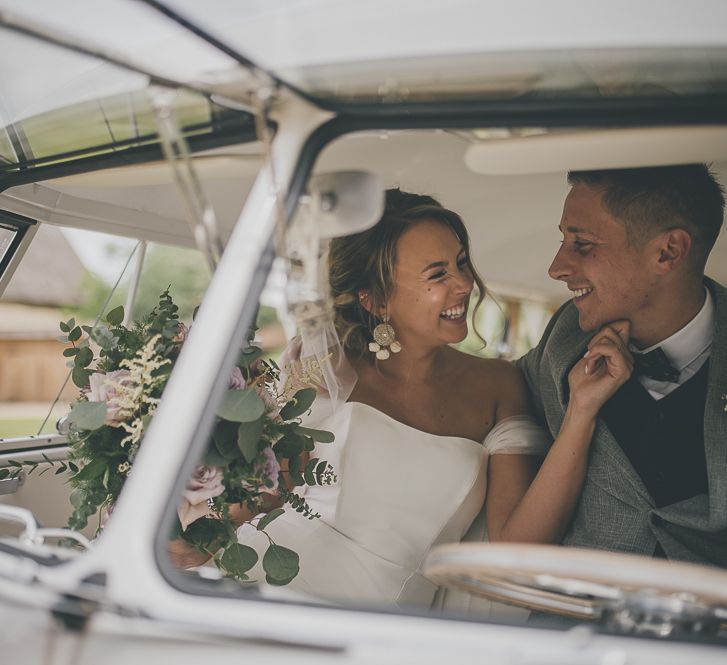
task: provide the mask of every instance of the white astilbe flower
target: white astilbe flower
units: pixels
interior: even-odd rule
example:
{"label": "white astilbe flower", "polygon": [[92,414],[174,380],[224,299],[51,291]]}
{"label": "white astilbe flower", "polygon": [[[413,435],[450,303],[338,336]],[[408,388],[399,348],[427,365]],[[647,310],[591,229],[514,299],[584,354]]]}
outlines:
{"label": "white astilbe flower", "polygon": [[123,447],[130,444],[135,446],[140,442],[144,429],[146,420],[154,413],[159,403],[159,399],[151,396],[152,391],[165,382],[166,376],[155,376],[154,372],[172,362],[168,359],[163,358],[156,352],[155,348],[160,336],[156,335],[150,339],[144,347],[138,351],[133,358],[121,360],[120,365],[129,371],[129,375],[127,380],[114,385],[118,392],[117,402],[120,408],[132,413],[135,417],[129,422],[122,422],[121,427],[129,434],[119,443]]}

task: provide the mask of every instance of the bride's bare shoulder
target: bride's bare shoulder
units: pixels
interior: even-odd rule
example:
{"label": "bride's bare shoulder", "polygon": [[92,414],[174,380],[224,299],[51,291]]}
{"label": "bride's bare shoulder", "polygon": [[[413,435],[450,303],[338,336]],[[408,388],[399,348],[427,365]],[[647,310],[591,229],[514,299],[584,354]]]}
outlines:
{"label": "bride's bare shoulder", "polygon": [[489,380],[498,382],[500,381],[513,382],[517,381],[520,375],[519,371],[509,360],[494,358],[486,358],[472,355],[452,348],[452,358],[457,367],[457,371],[463,375],[485,381]]}
{"label": "bride's bare shoulder", "polygon": [[511,404],[516,405],[522,404],[526,398],[526,386],[521,373],[512,362],[502,359],[478,357],[454,350],[456,354],[454,362],[457,366],[457,372],[463,381],[483,395],[488,395],[499,405]]}

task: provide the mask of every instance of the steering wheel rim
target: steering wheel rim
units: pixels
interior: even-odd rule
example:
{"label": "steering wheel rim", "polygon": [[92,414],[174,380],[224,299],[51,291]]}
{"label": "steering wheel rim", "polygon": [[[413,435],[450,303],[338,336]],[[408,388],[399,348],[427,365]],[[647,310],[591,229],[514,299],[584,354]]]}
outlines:
{"label": "steering wheel rim", "polygon": [[723,623],[727,620],[727,572],[704,565],[651,559],[638,555],[547,545],[459,543],[434,547],[428,555],[423,566],[423,573],[435,583],[535,611],[544,611],[583,620],[596,620],[619,613],[638,612],[674,618],[683,621],[690,619]]}

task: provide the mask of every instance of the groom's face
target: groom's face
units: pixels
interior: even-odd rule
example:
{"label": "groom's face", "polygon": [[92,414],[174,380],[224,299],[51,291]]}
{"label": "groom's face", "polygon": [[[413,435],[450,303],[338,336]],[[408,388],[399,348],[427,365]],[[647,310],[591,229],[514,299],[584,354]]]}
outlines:
{"label": "groom's face", "polygon": [[621,319],[638,320],[648,309],[653,284],[644,250],[633,246],[629,241],[625,226],[614,218],[603,205],[602,192],[580,183],[573,186],[566,199],[559,228],[563,236],[562,244],[549,269],[549,275],[554,279],[564,281],[572,293],[579,315],[579,325],[583,331],[597,330],[606,323]]}

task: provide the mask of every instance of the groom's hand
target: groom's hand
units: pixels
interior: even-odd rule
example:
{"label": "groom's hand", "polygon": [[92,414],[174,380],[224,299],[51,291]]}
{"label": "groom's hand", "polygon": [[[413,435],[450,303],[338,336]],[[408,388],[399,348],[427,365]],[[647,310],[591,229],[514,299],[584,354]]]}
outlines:
{"label": "groom's hand", "polygon": [[572,408],[589,417],[595,417],[602,406],[629,378],[633,370],[633,358],[628,348],[630,329],[630,322],[624,320],[612,322],[597,332],[590,341],[586,355],[574,366],[569,375]]}
{"label": "groom's hand", "polygon": [[633,368],[633,357],[628,347],[631,324],[629,320],[620,320],[609,323],[595,334],[588,344],[588,349],[585,359],[585,374],[595,374],[599,367],[606,362],[605,366],[608,370],[608,361],[609,355],[606,351],[609,345],[614,346]]}

